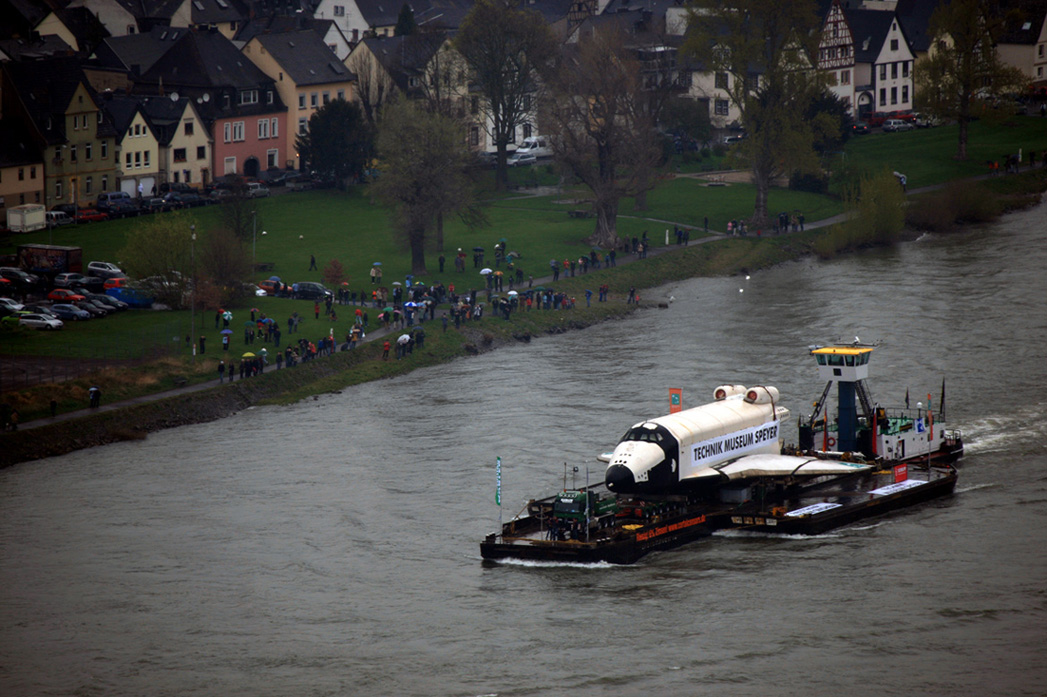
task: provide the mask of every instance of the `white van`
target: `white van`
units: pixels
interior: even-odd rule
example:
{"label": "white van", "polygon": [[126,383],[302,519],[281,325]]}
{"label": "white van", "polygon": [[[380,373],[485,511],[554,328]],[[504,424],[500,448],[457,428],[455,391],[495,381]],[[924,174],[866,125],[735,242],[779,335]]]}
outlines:
{"label": "white van", "polygon": [[63,225],[71,224],[74,222],[73,218],[64,211],[56,210],[46,212],[46,218],[48,227],[55,227]]}
{"label": "white van", "polygon": [[517,154],[531,154],[537,159],[547,158],[552,157],[553,153],[547,142],[546,138],[541,136],[533,136],[524,139],[515,152]]}

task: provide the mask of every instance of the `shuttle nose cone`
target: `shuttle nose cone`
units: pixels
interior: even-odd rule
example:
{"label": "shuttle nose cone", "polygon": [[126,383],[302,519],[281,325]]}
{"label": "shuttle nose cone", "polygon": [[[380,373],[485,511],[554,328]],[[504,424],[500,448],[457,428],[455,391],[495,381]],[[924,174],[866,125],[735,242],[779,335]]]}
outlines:
{"label": "shuttle nose cone", "polygon": [[607,488],[612,491],[622,491],[627,490],[635,484],[633,473],[628,467],[621,465],[612,465],[606,470],[605,479]]}

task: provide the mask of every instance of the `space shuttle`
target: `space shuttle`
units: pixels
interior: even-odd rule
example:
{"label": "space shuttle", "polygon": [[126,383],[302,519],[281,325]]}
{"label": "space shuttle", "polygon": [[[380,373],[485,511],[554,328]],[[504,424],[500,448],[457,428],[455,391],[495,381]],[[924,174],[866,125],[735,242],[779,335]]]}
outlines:
{"label": "space shuttle", "polygon": [[868,469],[867,465],[781,454],[783,439],[782,425],[789,419],[790,411],[779,404],[779,391],[773,386],[720,385],[714,391],[714,401],[694,408],[639,422],[631,427],[620,440],[612,453],[602,455],[598,458],[609,463],[605,475],[606,486],[610,491],[621,494],[664,494],[679,493],[693,487],[762,477],[811,476],[848,473]]}

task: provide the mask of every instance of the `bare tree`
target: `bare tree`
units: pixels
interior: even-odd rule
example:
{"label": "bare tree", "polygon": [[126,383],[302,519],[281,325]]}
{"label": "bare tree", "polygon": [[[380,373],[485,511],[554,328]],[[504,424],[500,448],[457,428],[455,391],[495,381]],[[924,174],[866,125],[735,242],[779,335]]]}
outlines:
{"label": "bare tree", "polygon": [[615,30],[595,32],[575,45],[567,45],[557,65],[548,74],[549,91],[541,106],[542,119],[553,135],[550,141],[557,161],[593,192],[596,226],[587,243],[605,248],[614,248],[618,241],[616,225],[620,199],[647,190],[653,180],[652,173],[662,155],[642,78],[642,67],[634,51],[625,46],[623,34]]}
{"label": "bare tree", "polygon": [[538,12],[521,7],[515,0],[478,0],[463,21],[455,39],[455,45],[471,68],[473,80],[482,99],[481,111],[484,118],[484,126],[497,149],[496,183],[500,189],[508,186],[506,160],[507,145],[513,141],[517,127],[532,117],[532,102],[538,94],[538,72],[555,54],[555,40],[547,23]]}

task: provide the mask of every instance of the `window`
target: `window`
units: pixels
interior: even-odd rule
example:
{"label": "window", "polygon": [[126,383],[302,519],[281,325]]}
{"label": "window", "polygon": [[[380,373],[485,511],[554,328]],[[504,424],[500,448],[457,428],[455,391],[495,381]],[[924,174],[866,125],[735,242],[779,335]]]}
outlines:
{"label": "window", "polygon": [[728,100],[716,99],[714,105],[714,111],[716,115],[721,115],[725,116],[729,114],[729,104]]}
{"label": "window", "polygon": [[77,162],[77,145],[70,145],[70,161],[74,163]]}
{"label": "window", "polygon": [[522,128],[523,130],[523,136],[525,139],[532,136],[532,127],[530,123],[525,123]]}
{"label": "window", "polygon": [[56,180],[55,185],[55,198],[60,200],[63,196],[63,185],[61,180]]}
{"label": "window", "polygon": [[236,157],[226,157],[224,160],[224,174],[236,174]]}
{"label": "window", "polygon": [[179,163],[186,162],[187,158],[185,148],[177,148],[173,150],[173,158],[174,162]]}
{"label": "window", "polygon": [[101,140],[101,159],[105,161],[108,157],[108,140]]}
{"label": "window", "polygon": [[30,170],[30,179],[36,179],[36,167],[31,165]]}
{"label": "window", "polygon": [[275,117],[270,119],[270,128],[271,136],[274,138],[278,137],[278,118]]}
{"label": "window", "polygon": [[892,63],[891,66],[891,78],[893,79],[897,79],[898,75],[898,64],[896,63]]}
{"label": "window", "polygon": [[307,118],[298,118],[298,133],[303,135],[307,133]]}
{"label": "window", "polygon": [[130,169],[132,166],[132,153],[129,151],[125,153],[125,169]]}
{"label": "window", "polygon": [[345,7],[342,5],[334,5],[333,12],[335,17],[345,17]]}
{"label": "window", "polygon": [[93,184],[93,180],[92,176],[86,176],[85,181],[85,194],[91,194],[92,192]]}
{"label": "window", "polygon": [[881,64],[880,67],[879,76],[881,80],[885,80],[886,78],[886,64]]}
{"label": "window", "polygon": [[897,104],[897,87],[890,88],[891,96],[891,104],[893,105]]}
{"label": "window", "polygon": [[207,150],[206,146],[197,146],[197,156],[196,154],[198,160],[202,160],[207,159]]}
{"label": "window", "polygon": [[184,136],[192,136],[194,133],[194,123],[191,121],[186,121],[184,124]]}
{"label": "window", "polygon": [[329,104],[330,100],[330,96],[329,92],[323,92],[322,97],[322,103],[325,105]]}
{"label": "window", "polygon": [[225,123],[223,130],[223,138],[225,143],[229,143],[232,139],[231,134],[231,123]]}
{"label": "window", "polygon": [[345,101],[345,91],[341,89],[337,91],[337,99]]}
{"label": "window", "polygon": [[475,96],[471,98],[470,105],[470,113],[473,115],[477,115],[479,112],[479,98]]}
{"label": "window", "polygon": [[258,139],[269,139],[269,123],[267,119],[260,119],[257,124],[258,130]]}
{"label": "window", "polygon": [[97,112],[97,124],[102,124],[103,122],[103,114],[101,110]]}
{"label": "window", "polygon": [[24,181],[25,176],[25,172],[24,168],[19,168],[18,173],[18,180],[20,181]]}
{"label": "window", "polygon": [[274,103],[274,98],[272,90],[268,90],[266,94],[267,104],[271,105],[272,104]]}
{"label": "window", "polygon": [[101,190],[103,191],[107,191],[108,189],[108,175],[103,175],[101,179]]}
{"label": "window", "polygon": [[142,152],[137,150],[134,154],[134,164],[135,168],[141,168],[142,164]]}
{"label": "window", "polygon": [[891,39],[890,42],[890,50],[892,51],[896,51],[898,50],[899,44],[898,39]]}
{"label": "window", "polygon": [[147,168],[151,166],[151,150],[146,150],[143,154],[143,166]]}
{"label": "window", "polygon": [[840,83],[843,85],[851,85],[850,70],[843,70],[840,74]]}
{"label": "window", "polygon": [[232,133],[234,142],[241,142],[245,140],[245,122],[241,121],[232,123]]}
{"label": "window", "polygon": [[879,91],[879,106],[886,106],[886,89],[882,88]]}
{"label": "window", "polygon": [[902,63],[902,77],[906,79],[909,75],[909,63],[910,62],[906,61]]}
{"label": "window", "polygon": [[85,143],[85,160],[91,161],[93,156],[93,143]]}
{"label": "window", "polygon": [[470,126],[469,137],[469,145],[473,147],[479,147],[479,127],[475,125],[472,126]]}
{"label": "window", "polygon": [[267,152],[267,168],[274,168],[278,167],[277,163],[278,157],[278,149],[268,149]]}
{"label": "window", "polygon": [[728,89],[728,74],[725,72],[717,72],[715,75],[715,87],[719,89]]}
{"label": "window", "polygon": [[298,94],[298,108],[301,110],[306,108],[306,95],[302,94]]}
{"label": "window", "polygon": [[239,95],[239,105],[249,105],[258,103],[258,90],[242,90]]}
{"label": "window", "polygon": [[315,109],[318,105],[318,93],[313,92],[310,96],[310,106]]}
{"label": "window", "polygon": [[909,103],[909,89],[907,85],[902,85],[902,103]]}

